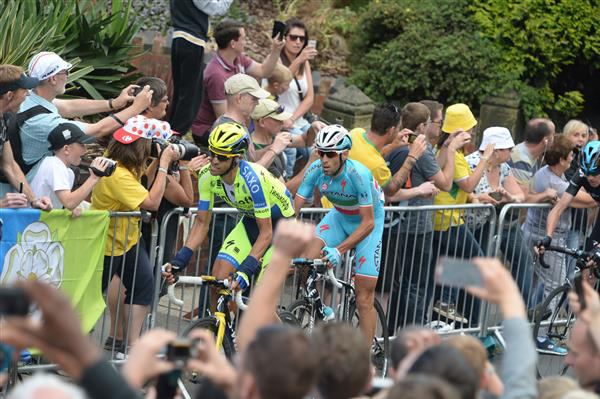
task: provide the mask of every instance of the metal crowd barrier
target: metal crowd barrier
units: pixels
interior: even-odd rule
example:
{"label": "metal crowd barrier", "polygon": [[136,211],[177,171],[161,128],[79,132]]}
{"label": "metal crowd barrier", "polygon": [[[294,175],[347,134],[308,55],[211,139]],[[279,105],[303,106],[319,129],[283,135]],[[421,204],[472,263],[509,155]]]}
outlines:
{"label": "metal crowd barrier", "polygon": [[[546,234],[530,221],[545,217],[542,212],[551,209],[550,204],[510,204],[503,207],[497,216],[496,207],[486,204],[468,204],[459,206],[385,207],[385,223],[382,243],[380,275],[376,295],[385,310],[391,337],[400,328],[410,324],[422,324],[436,327],[441,334],[476,333],[482,336],[500,329],[501,316],[496,308],[466,295],[462,290],[435,285],[435,266],[442,256],[465,258],[482,255],[498,257],[513,274],[523,293],[529,308],[540,302],[543,292],[533,290],[541,278],[561,285],[571,264],[561,257],[548,259],[557,265],[540,277],[540,268],[533,262],[532,243]],[[158,326],[183,333],[194,320],[207,314],[209,291],[203,287],[181,287],[176,295],[184,300],[184,308],[174,308],[160,292],[166,289],[160,273],[160,266],[171,259],[184,242],[193,224],[196,209],[175,208],[164,215],[159,227],[157,220],[150,220],[149,231],[141,240],[143,224],[143,212],[111,212],[110,217],[117,222],[126,223],[126,240],[148,241],[144,248],[138,245],[135,255],[134,281],[141,252],[146,251],[154,276],[152,291],[152,303],[141,330]],[[184,274],[193,275],[211,274],[215,258],[228,233],[234,228],[240,217],[237,210],[229,208],[214,208],[208,236]],[[121,287],[111,298],[106,291],[104,297],[108,306],[90,335],[100,346],[104,346],[107,337],[115,337],[120,329],[124,330],[124,344],[128,345],[128,328],[133,321],[131,313],[126,314],[126,305],[133,306],[133,294],[128,304],[124,302],[123,291]],[[582,246],[593,222],[590,210],[573,211],[571,226],[562,238],[557,239],[556,245]],[[302,278],[299,273],[293,272],[285,285],[281,299],[282,306],[288,306],[295,301]],[[301,211],[302,220],[318,223],[329,209],[308,208]],[[18,373],[51,368],[54,365],[38,365],[12,366],[11,381],[15,381]],[[349,280],[353,267],[351,258],[347,259],[337,276]],[[134,223],[138,223],[140,234],[132,238],[129,233]],[[437,211],[437,224],[448,229],[440,231],[433,230],[433,218]],[[112,255],[107,261],[110,269],[118,267]],[[524,212],[532,212],[531,219],[525,217]],[[464,221],[462,225],[454,225],[457,219]],[[334,304],[337,297],[335,293],[330,296]],[[117,348],[113,346],[110,351],[113,356]],[[131,289],[136,292],[135,283]],[[116,222],[112,228],[116,232]]]}
{"label": "metal crowd barrier", "polygon": [[[380,280],[389,282],[378,287],[377,295],[388,316],[407,311],[406,299],[407,289],[399,284],[393,286],[392,282],[407,274],[408,267],[400,260],[407,250],[417,244],[422,244],[423,240],[412,239],[423,235],[419,229],[417,234],[403,234],[402,226],[406,226],[413,222],[422,223],[432,219],[434,212],[444,210],[464,214],[464,212],[484,212],[486,223],[492,228],[487,232],[480,232],[479,236],[490,235],[495,231],[496,216],[493,205],[473,204],[464,206],[392,207],[386,207],[386,223],[381,263]],[[466,313],[474,314],[470,323],[454,324],[453,332],[479,331],[481,327],[479,314],[482,310],[480,304],[465,296],[464,293],[441,286],[436,289],[433,279],[433,273],[436,261],[441,256],[463,256],[465,245],[472,242],[473,237],[462,234],[456,239],[451,232],[443,236],[444,245],[439,245],[433,241],[434,232],[430,231],[426,259],[414,250],[407,258],[411,264],[418,258],[422,258],[426,269],[414,271],[414,281],[418,287],[414,293],[426,304],[420,307],[420,311],[411,318],[402,318],[394,317],[389,323],[390,332],[395,332],[397,328],[407,324],[433,322],[441,323],[444,319],[443,315],[432,316],[433,301],[428,298],[435,293],[439,296],[444,290],[452,293],[460,300]],[[197,287],[181,287],[177,295],[183,299],[185,304],[183,309],[171,306],[166,297],[159,295],[163,286],[157,273],[152,325],[159,326],[182,333],[189,327],[190,320],[196,317],[206,315],[208,291]],[[186,273],[191,275],[210,274],[215,257],[228,232],[234,227],[238,216],[237,210],[228,208],[215,208],[207,240],[198,251],[193,264],[187,268]],[[190,209],[191,213],[182,218],[184,211],[181,207],[166,213],[161,224],[158,248],[158,265],[167,262],[173,256],[175,247],[180,247],[186,237],[182,232],[189,231],[193,223],[195,209]],[[293,273],[286,283],[281,300],[281,306],[286,307],[295,301],[301,277],[297,273]],[[317,224],[329,209],[319,208],[308,208],[302,210],[301,219]],[[350,279],[353,266],[348,260],[338,272],[338,278]],[[175,231],[168,228],[173,218],[181,220],[181,224],[175,223]],[[330,295],[334,305],[337,296]],[[489,254],[487,247],[483,253],[477,255]],[[493,241],[486,237],[488,243],[492,245]],[[168,241],[175,242],[175,246],[166,243]],[[389,301],[390,295],[395,302]],[[442,233],[435,233],[436,238]]]}
{"label": "metal crowd barrier", "polygon": [[[532,248],[532,241],[524,238],[522,228],[524,217],[520,212],[531,209],[549,210],[550,204],[507,204],[499,211],[490,204],[468,204],[459,206],[385,207],[385,225],[382,242],[380,275],[376,294],[386,313],[390,334],[394,334],[399,328],[412,324],[421,324],[436,327],[441,334],[476,333],[482,336],[500,328],[501,318],[496,308],[465,294],[463,290],[435,285],[435,267],[440,257],[447,256],[467,259],[476,256],[496,256],[507,266],[525,295],[526,303],[532,308],[541,301],[541,293],[533,290],[538,281]],[[160,298],[160,279],[157,278],[152,324],[180,332],[185,331],[191,318],[206,315],[208,293],[197,287],[182,287],[177,296],[182,296],[186,305],[183,310],[170,306],[166,297]],[[193,266],[188,267],[188,275],[209,274],[217,252],[228,233],[238,220],[237,210],[228,208],[215,208],[207,241],[198,252]],[[178,218],[183,215],[183,209],[177,208],[166,214],[161,225],[158,249],[159,263],[168,261],[175,253],[166,254],[166,240],[173,240],[181,245],[181,230],[169,233],[166,228],[171,218]],[[281,306],[289,306],[295,299],[301,279],[295,272],[286,284],[281,300]],[[329,209],[319,208],[302,209],[301,219],[317,224]],[[428,223],[433,219],[435,212],[439,213],[438,222],[442,225],[451,225],[446,231],[435,231]],[[349,279],[353,266],[349,257],[337,277]],[[591,222],[585,221],[586,231],[575,231],[578,240],[574,245],[571,237],[571,246],[581,244]],[[450,218],[456,216],[465,222],[460,227],[452,225]],[[191,227],[194,213],[182,219],[182,224]],[[558,276],[556,286],[565,281]],[[575,214],[580,219],[582,210],[578,210]]]}

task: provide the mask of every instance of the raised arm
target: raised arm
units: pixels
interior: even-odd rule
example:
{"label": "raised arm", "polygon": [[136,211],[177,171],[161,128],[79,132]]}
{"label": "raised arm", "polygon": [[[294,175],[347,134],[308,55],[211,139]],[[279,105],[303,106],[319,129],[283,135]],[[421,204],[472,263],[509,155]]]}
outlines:
{"label": "raised arm", "polygon": [[270,77],[279,59],[281,51],[285,43],[278,35],[277,37],[272,39],[272,47],[271,51],[262,63],[253,63],[248,70],[248,74],[256,78],[260,82],[261,79]]}
{"label": "raised arm", "polygon": [[[64,190],[55,191],[56,195],[65,208],[72,210],[76,208],[88,197],[96,183],[102,178],[96,175],[90,168],[90,176],[86,180],[76,191]],[[104,158],[95,158],[92,162],[90,166],[96,168],[101,171],[103,171],[107,168],[108,164]]]}
{"label": "raised arm", "polygon": [[482,156],[481,155],[481,160],[471,175],[465,179],[458,181],[457,184],[462,190],[468,193],[472,193],[475,189],[479,183],[485,172],[488,166],[490,157],[494,150],[494,144],[490,142],[487,146]]}
{"label": "raised arm", "polygon": [[132,105],[113,115],[115,116],[108,116],[93,124],[85,124],[85,130],[86,134],[96,136],[104,136],[112,133],[126,123],[128,119],[141,113],[150,105],[153,91],[147,85],[135,98]]}
{"label": "raised arm", "polygon": [[409,154],[407,156],[402,166],[388,181],[383,188],[386,197],[395,195],[396,193],[406,182],[414,165],[427,148],[426,143],[426,139],[424,135],[419,135],[410,146]]}
{"label": "raised arm", "polygon": [[259,282],[249,300],[248,308],[244,313],[240,325],[237,345],[242,357],[245,350],[255,337],[258,330],[276,321],[276,310],[278,301],[286,279],[292,258],[299,256],[314,237],[314,226],[296,221],[284,220],[279,222],[273,241],[273,255],[261,281]]}
{"label": "raised arm", "polygon": [[103,100],[77,99],[54,99],[53,103],[57,108],[60,115],[64,118],[74,118],[106,112],[111,112],[125,108],[128,104],[130,102],[134,100],[132,93],[138,86],[134,85],[130,85],[122,90],[119,96],[115,99]]}

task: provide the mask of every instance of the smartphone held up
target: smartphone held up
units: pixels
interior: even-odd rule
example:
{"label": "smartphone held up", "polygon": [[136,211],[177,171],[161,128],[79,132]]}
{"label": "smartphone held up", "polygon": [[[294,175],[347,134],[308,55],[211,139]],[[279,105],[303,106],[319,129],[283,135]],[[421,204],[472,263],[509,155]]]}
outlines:
{"label": "smartphone held up", "polygon": [[459,288],[472,287],[483,287],[483,280],[478,266],[474,263],[468,260],[456,258],[441,257],[436,267],[435,274],[437,284],[447,286]]}
{"label": "smartphone held up", "polygon": [[274,22],[272,33],[272,38],[276,38],[279,34],[279,39],[282,41],[286,26],[286,23],[276,20]]}

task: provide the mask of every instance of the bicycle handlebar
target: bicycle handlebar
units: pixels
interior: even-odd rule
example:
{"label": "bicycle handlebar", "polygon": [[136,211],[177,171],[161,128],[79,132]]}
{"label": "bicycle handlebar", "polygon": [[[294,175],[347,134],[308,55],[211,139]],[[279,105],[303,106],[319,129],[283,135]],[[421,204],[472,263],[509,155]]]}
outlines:
{"label": "bicycle handlebar", "polygon": [[565,254],[574,258],[591,257],[595,251],[586,252],[582,250],[568,248],[555,246],[550,245],[552,246],[544,247],[544,252],[539,257],[540,262],[541,266],[547,269],[551,267],[544,260],[544,256],[547,251],[551,251]]}
{"label": "bicycle handlebar", "polygon": [[[321,259],[294,258],[292,261],[292,265],[297,266],[312,266],[310,267],[326,266],[326,263]],[[324,275],[336,288],[341,289],[343,286],[338,280],[335,276],[333,268],[327,267],[327,271]]]}
{"label": "bicycle handlebar", "polygon": [[[231,288],[231,284],[230,280],[226,279],[222,280],[205,280],[205,276],[179,276],[176,281],[173,285],[169,285],[167,290],[169,301],[173,303],[180,308],[183,307],[184,301],[179,299],[175,296],[175,286],[180,283],[184,284],[201,285],[208,281],[210,281],[221,284],[227,288]],[[242,290],[235,291],[234,298],[236,303],[240,310],[244,311],[247,309],[247,305],[243,301],[242,294]]]}

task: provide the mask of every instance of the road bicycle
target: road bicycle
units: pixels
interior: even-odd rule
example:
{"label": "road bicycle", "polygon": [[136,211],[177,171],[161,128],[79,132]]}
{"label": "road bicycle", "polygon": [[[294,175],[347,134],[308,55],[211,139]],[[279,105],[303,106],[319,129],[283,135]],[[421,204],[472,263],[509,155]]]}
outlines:
{"label": "road bicycle", "polygon": [[[575,280],[581,277],[585,270],[589,268],[589,273],[593,273],[596,277],[600,279],[600,271],[597,266],[600,265],[600,247],[595,247],[590,251],[553,246],[548,246],[539,256],[539,260],[542,267],[547,268],[551,267],[544,260],[544,254],[548,251],[562,253],[572,257],[576,260],[575,274],[572,278],[567,277],[562,285],[556,288],[544,299],[539,312],[536,312],[533,329],[534,339],[545,334],[559,345],[565,345],[568,335],[576,317],[568,305],[568,293],[575,288]],[[564,356],[560,356],[548,354],[539,354],[537,366],[537,372],[539,379],[549,375],[564,374],[569,367],[564,362]],[[550,315],[545,317],[540,315]]]}
{"label": "road bicycle", "polygon": [[[343,281],[336,278],[332,269],[327,267],[321,259],[313,259],[297,258],[292,260],[292,265],[296,267],[306,267],[308,271],[306,284],[299,288],[299,299],[287,308],[287,311],[293,315],[296,323],[309,334],[317,323],[325,323],[336,318],[341,321],[350,323],[354,326],[358,326],[360,320],[357,308],[355,287],[353,278],[350,282]],[[374,306],[377,317],[376,333],[372,346],[372,355],[373,361],[381,375],[385,376],[387,372],[389,348],[389,333],[387,329],[387,321],[381,304],[375,298]],[[320,281],[329,282],[341,291],[340,300],[334,311],[334,317],[324,315],[324,306],[316,284]]]}
{"label": "road bicycle", "polygon": [[231,282],[228,278],[220,280],[213,276],[208,276],[175,276],[176,280],[174,284],[168,286],[167,290],[169,301],[181,308],[184,302],[176,297],[175,292],[175,288],[177,284],[202,285],[212,286],[218,288],[218,297],[216,309],[214,313],[207,309],[208,315],[192,322],[189,327],[185,330],[183,335],[187,336],[192,329],[201,328],[210,330],[215,336],[217,349],[223,352],[228,359],[232,359],[236,351],[235,342],[235,335],[234,320],[229,305],[230,301],[234,300],[240,310],[244,311],[247,307],[242,296],[242,292],[238,291],[234,294],[231,290]]}

